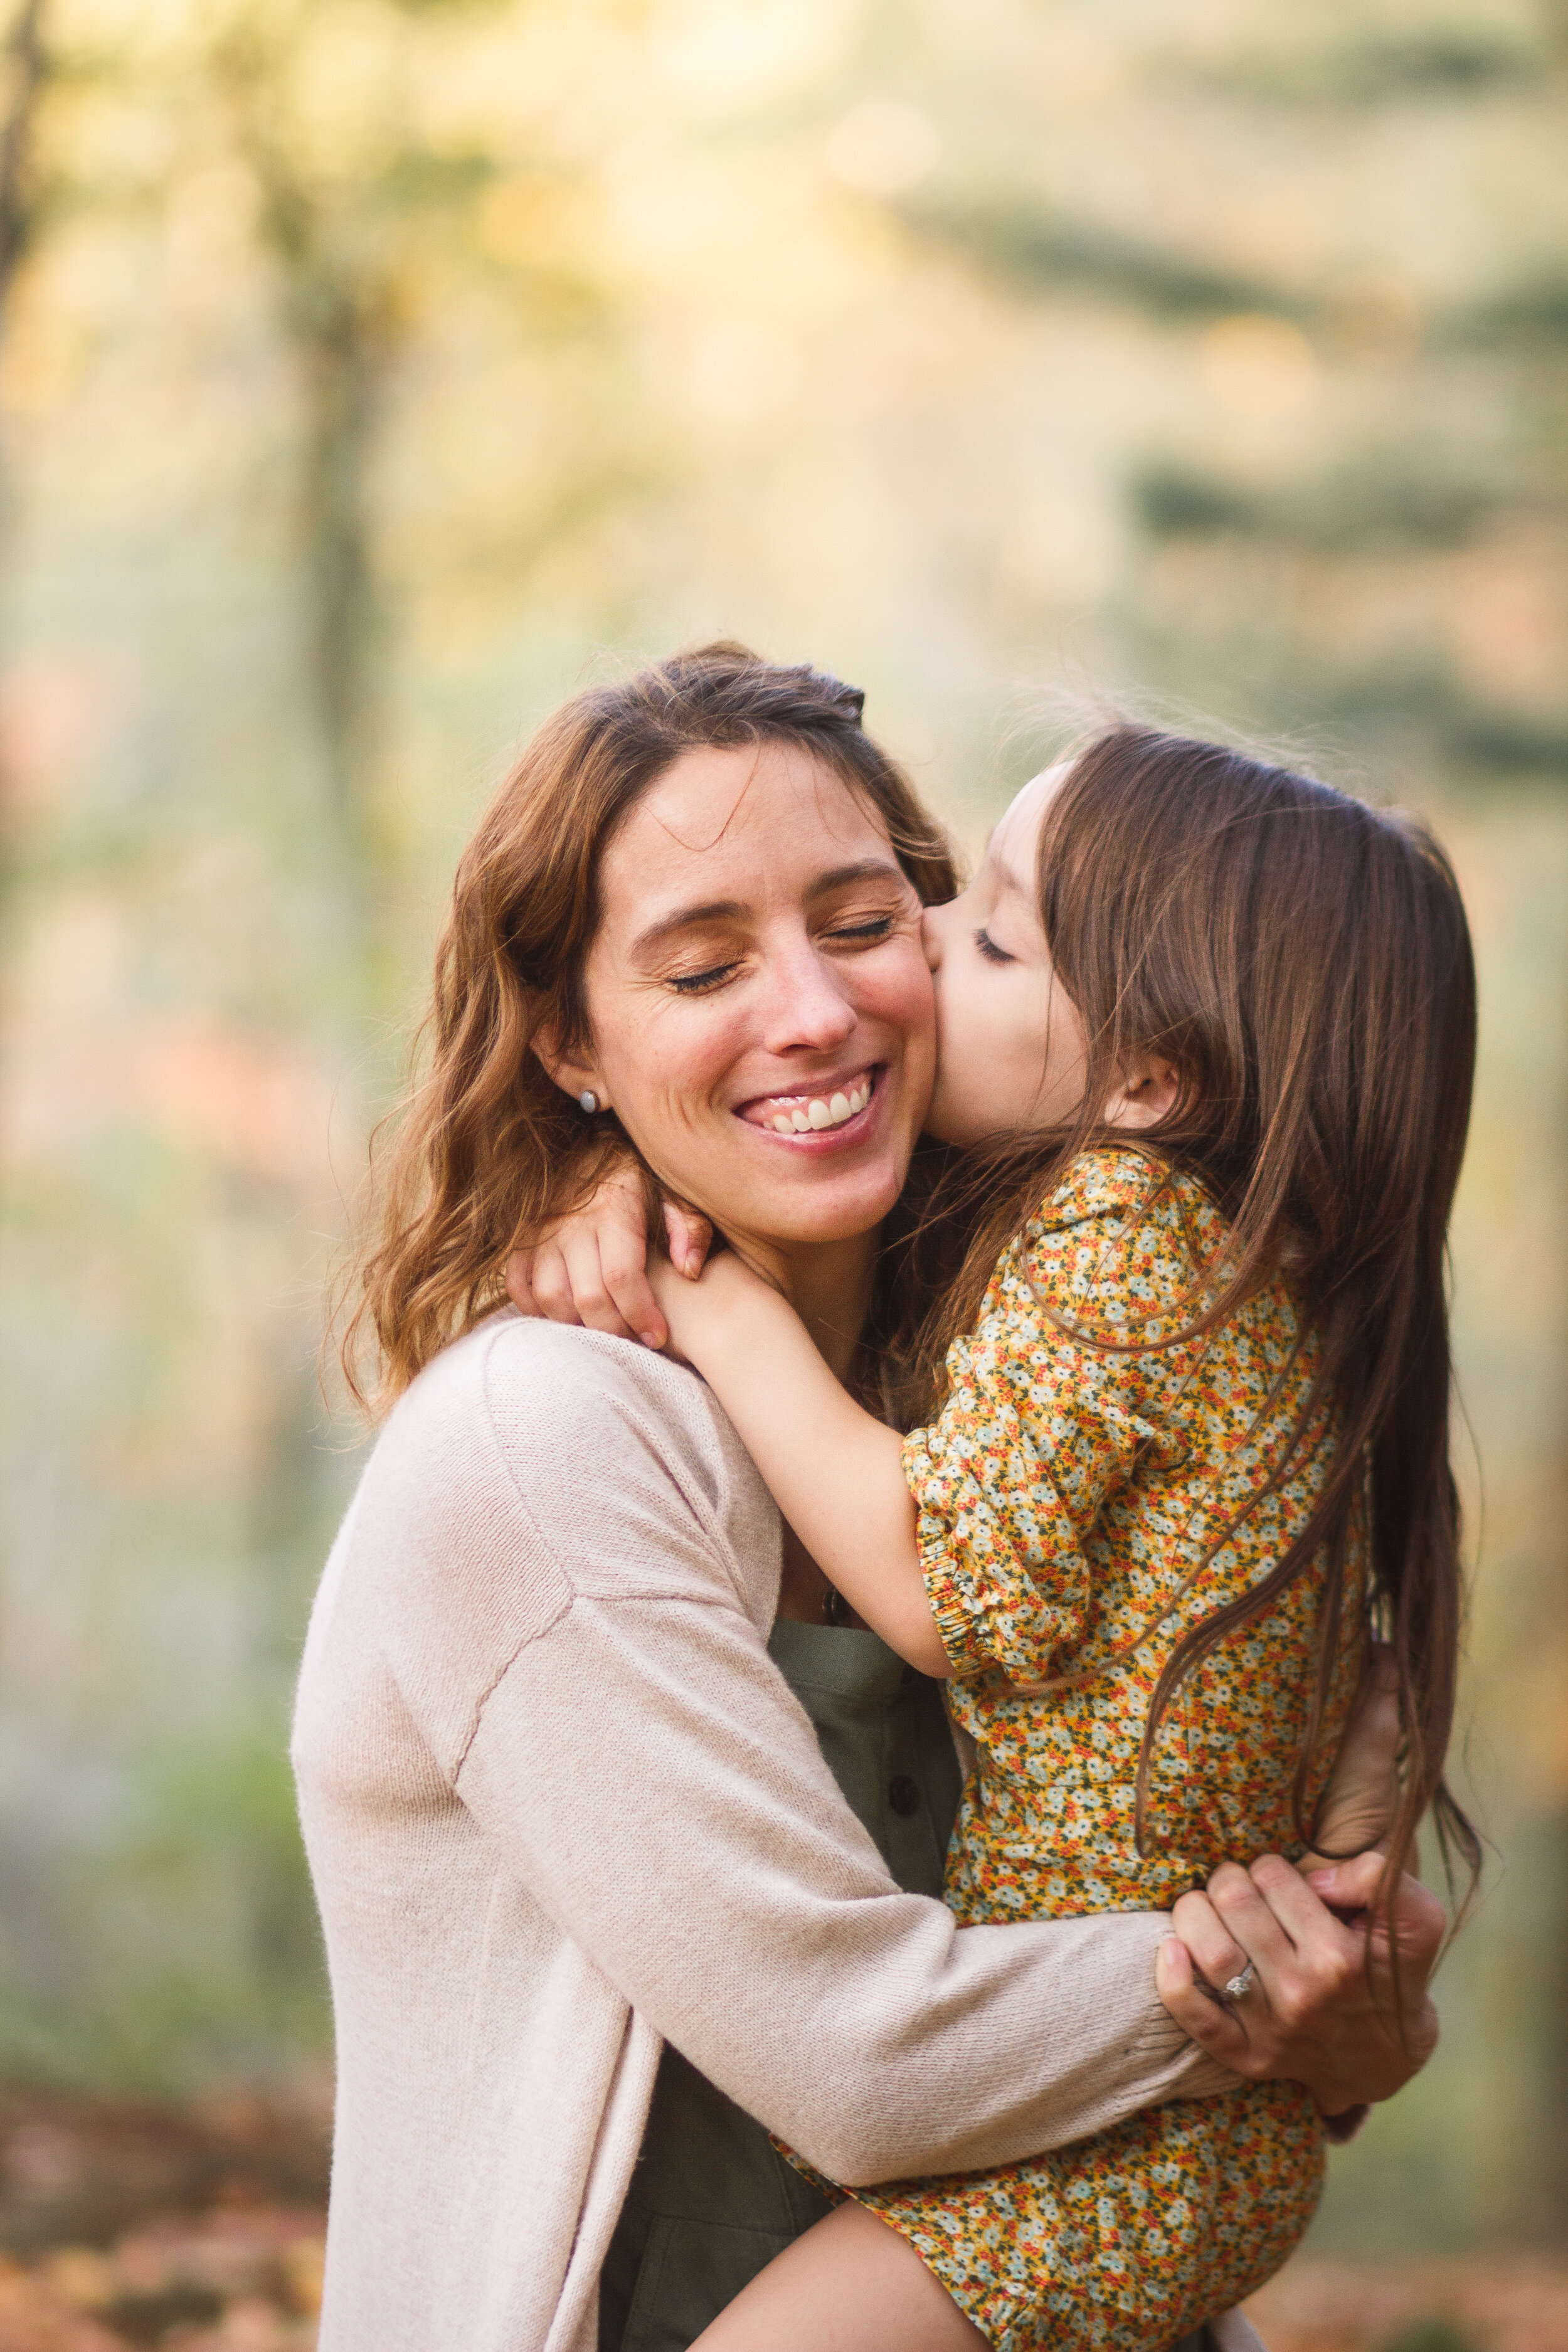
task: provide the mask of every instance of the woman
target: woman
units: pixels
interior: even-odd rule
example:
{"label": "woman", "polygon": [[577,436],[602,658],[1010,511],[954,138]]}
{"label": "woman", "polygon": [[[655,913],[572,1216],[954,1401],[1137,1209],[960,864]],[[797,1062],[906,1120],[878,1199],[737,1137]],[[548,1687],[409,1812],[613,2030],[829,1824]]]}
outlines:
{"label": "woman", "polygon": [[[437,968],[431,1072],[405,1126],[363,1297],[397,1403],[333,1551],[306,1645],[294,1754],[332,1977],[341,2070],[322,2352],[675,2347],[822,2209],[767,2149],[754,2116],[833,2177],[854,2183],[1004,2162],[1244,2074],[1300,2079],[1330,2116],[1399,2087],[1436,2036],[1423,1989],[1442,1923],[1432,1897],[1403,1892],[1405,2037],[1363,1971],[1363,1944],[1277,1858],[1224,1872],[1174,1919],[1215,1981],[1255,1964],[1259,1989],[1231,2014],[1205,2000],[1173,1945],[1163,2006],[1153,1987],[1164,1916],[1135,1914],[960,1931],[935,1896],[958,1779],[935,1693],[861,1632],[835,1625],[822,1572],[787,1539],[731,1430],[692,1373],[614,1337],[490,1314],[509,1245],[584,1196],[627,1136],[650,1169],[788,1283],[830,1362],[847,1376],[877,1313],[878,1236],[903,1186],[931,1082],[933,1022],[919,910],[953,887],[940,840],[836,683],[718,646],[575,699],[535,737],[464,857]],[[1376,1864],[1345,1865],[1335,1900],[1364,1901]]]}

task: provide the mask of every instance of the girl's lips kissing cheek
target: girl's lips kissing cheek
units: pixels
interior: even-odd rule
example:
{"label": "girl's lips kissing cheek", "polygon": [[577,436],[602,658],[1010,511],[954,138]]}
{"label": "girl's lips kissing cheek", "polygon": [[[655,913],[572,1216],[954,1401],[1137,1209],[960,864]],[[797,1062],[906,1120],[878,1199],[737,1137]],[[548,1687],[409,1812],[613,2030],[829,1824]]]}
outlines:
{"label": "girl's lips kissing cheek", "polygon": [[882,1066],[872,1066],[819,1081],[814,1090],[760,1096],[738,1107],[737,1117],[763,1131],[794,1139],[834,1134],[836,1141],[843,1131],[854,1129],[853,1139],[858,1140],[875,1097]]}

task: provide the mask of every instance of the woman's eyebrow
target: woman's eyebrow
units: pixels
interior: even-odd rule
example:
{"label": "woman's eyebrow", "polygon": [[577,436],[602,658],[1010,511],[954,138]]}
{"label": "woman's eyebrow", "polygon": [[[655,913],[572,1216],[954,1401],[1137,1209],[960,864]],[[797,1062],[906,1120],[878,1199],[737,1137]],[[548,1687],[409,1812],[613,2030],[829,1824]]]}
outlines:
{"label": "woman's eyebrow", "polygon": [[868,857],[844,865],[817,877],[807,887],[805,896],[808,902],[844,886],[865,880],[889,880],[901,885],[908,881],[902,870],[895,862],[884,857]]}
{"label": "woman's eyebrow", "polygon": [[[645,928],[633,940],[629,952],[634,959],[647,957],[679,932],[709,924],[742,919],[752,911],[744,902],[734,899],[716,899],[678,908]],[[847,886],[865,880],[885,880],[902,885],[905,880],[901,868],[887,858],[873,857],[854,861],[823,873],[808,883],[802,896],[807,904]]]}
{"label": "woman's eyebrow", "polygon": [[742,917],[749,911],[742,902],[731,899],[704,902],[677,909],[648,926],[633,940],[630,951],[634,958],[649,954],[674,934],[702,925]]}

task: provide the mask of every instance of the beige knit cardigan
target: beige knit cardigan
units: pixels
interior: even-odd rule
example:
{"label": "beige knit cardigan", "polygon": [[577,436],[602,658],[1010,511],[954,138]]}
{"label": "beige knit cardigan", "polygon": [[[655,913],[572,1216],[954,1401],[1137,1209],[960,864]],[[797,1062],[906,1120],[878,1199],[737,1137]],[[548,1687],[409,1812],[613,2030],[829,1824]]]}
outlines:
{"label": "beige knit cardigan", "polygon": [[440,1355],[399,1402],[374,1453],[326,1569],[305,1646],[293,1748],[302,1821],[324,1927],[336,2021],[339,2088],[321,2352],[594,2352],[597,2274],[628,2183],[664,2039],[829,2175],[851,2183],[1002,2162],[1086,2134],[1143,2105],[1221,2088],[1229,2079],[1179,2033],[1152,1990],[1160,1916],[1133,1915],[959,1930],[941,1903],[900,1891],[830,1776],[807,1720],[765,1652],[779,1582],[779,1518],[731,1428],[697,1375],[632,1345],[504,1312]]}

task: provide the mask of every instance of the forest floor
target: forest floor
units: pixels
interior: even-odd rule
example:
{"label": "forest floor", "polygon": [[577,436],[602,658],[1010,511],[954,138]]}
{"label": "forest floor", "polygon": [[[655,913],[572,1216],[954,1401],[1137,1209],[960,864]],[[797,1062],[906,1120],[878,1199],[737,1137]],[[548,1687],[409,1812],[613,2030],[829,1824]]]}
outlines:
{"label": "forest floor", "polygon": [[[173,2111],[0,2092],[0,2352],[311,2352],[320,2301],[328,2142],[324,2116],[240,2100],[205,2109]],[[1482,2259],[1411,2260],[1359,2266],[1309,2255],[1297,2258],[1248,2307],[1271,2352],[1568,2352],[1568,2260],[1499,2255]]]}

